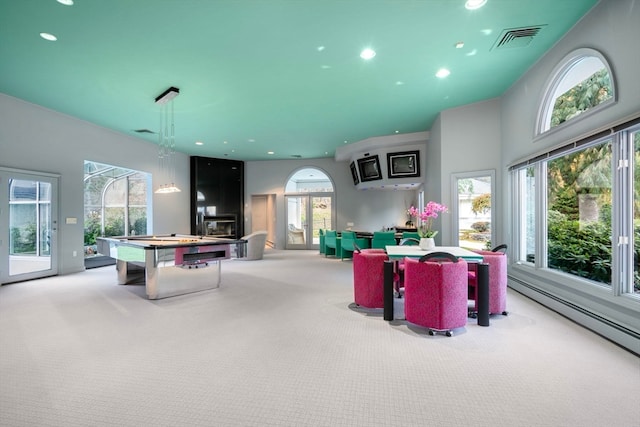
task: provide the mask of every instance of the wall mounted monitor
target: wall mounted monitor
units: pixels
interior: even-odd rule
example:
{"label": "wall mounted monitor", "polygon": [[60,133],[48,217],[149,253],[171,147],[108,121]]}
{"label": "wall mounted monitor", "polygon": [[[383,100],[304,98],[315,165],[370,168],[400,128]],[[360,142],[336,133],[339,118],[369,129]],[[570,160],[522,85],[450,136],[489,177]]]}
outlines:
{"label": "wall mounted monitor", "polygon": [[357,160],[360,177],[362,182],[369,181],[378,180],[382,179],[378,155],[374,155]]}
{"label": "wall mounted monitor", "polygon": [[387,153],[388,178],[420,177],[419,151],[409,151],[405,152]]}

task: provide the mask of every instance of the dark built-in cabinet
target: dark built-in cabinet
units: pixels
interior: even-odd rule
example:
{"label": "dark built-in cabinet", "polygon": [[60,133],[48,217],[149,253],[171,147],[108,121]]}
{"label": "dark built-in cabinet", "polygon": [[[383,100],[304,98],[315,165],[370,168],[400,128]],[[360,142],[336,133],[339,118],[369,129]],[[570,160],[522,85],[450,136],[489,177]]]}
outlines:
{"label": "dark built-in cabinet", "polygon": [[244,235],[244,162],[233,160],[193,156],[190,160],[191,180],[191,234],[230,238],[239,238]]}

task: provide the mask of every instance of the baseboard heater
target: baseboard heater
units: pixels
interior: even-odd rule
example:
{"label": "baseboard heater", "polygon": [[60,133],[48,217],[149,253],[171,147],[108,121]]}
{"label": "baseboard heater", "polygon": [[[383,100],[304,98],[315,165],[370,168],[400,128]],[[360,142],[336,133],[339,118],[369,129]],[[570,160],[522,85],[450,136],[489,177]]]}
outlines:
{"label": "baseboard heater", "polygon": [[[599,315],[583,307],[573,303],[532,285],[520,279],[508,276],[508,280],[517,284],[544,297],[563,305],[576,312],[583,315],[598,321],[607,326],[631,337],[636,340],[640,340],[640,333],[619,324],[605,317]],[[514,290],[528,297],[533,299],[557,313],[574,321],[591,330],[593,329],[571,318],[562,312],[542,303],[534,298],[510,286]],[[598,331],[593,331],[601,335]],[[605,338],[610,339],[610,338],[603,335]]]}

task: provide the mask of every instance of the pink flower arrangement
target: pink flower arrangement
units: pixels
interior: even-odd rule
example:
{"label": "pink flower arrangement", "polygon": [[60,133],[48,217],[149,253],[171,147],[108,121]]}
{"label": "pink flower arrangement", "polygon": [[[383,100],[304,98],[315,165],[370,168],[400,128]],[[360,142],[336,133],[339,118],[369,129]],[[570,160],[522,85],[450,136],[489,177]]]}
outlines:
{"label": "pink flower arrangement", "polygon": [[437,230],[432,230],[432,225],[433,219],[437,218],[439,213],[448,211],[447,207],[434,201],[429,201],[422,212],[421,212],[412,205],[408,211],[408,214],[412,217],[418,218],[420,222],[420,226],[418,228],[419,235],[423,238],[432,238],[436,236],[438,232]]}

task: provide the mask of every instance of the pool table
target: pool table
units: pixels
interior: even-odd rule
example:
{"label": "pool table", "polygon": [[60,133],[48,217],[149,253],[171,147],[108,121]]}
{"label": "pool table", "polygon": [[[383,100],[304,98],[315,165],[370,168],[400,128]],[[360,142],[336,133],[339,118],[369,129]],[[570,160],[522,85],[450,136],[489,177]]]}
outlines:
{"label": "pool table", "polygon": [[158,299],[219,287],[221,280],[221,260],[231,258],[231,246],[236,245],[236,253],[242,254],[247,241],[205,236],[170,234],[171,235],[103,237],[97,238],[99,252],[116,259],[117,281],[121,285],[137,283],[144,279],[147,298]]}

